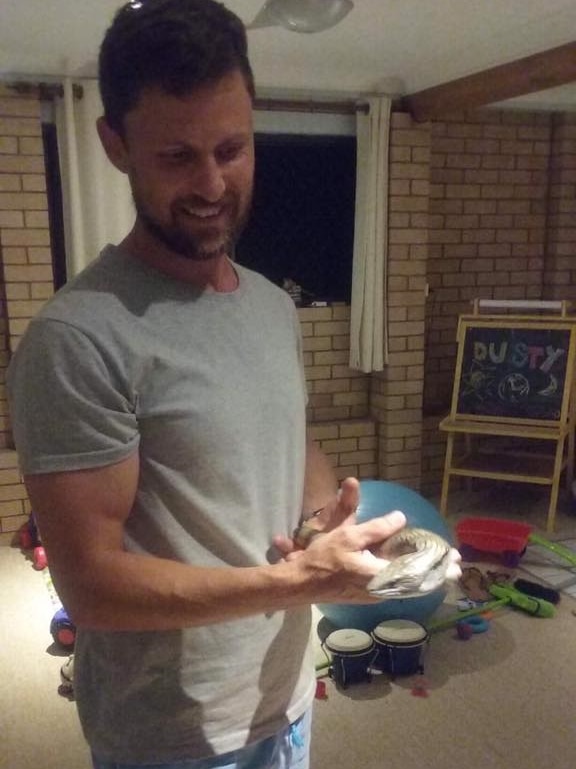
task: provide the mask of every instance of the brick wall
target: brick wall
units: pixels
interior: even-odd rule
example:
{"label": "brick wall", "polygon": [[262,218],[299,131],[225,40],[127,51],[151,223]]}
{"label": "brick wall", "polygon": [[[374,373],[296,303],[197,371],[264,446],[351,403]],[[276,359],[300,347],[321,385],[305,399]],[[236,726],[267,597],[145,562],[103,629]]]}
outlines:
{"label": "brick wall", "polygon": [[559,114],[552,120],[549,209],[544,277],[544,298],[557,299],[569,299],[576,302],[576,114]]}
{"label": "brick wall", "polygon": [[9,91],[0,87],[0,250],[2,269],[1,289],[2,307],[0,342],[0,544],[7,543],[29,514],[29,504],[17,467],[17,457],[12,447],[5,391],[5,374],[10,352],[14,350],[28,322],[53,292],[52,266],[41,125],[40,104],[36,99],[16,97]]}
{"label": "brick wall", "polygon": [[[439,488],[444,455],[444,438],[437,429],[438,421],[449,409],[454,372],[458,315],[470,311],[473,298],[545,299],[544,275],[548,273],[550,289],[564,267],[563,283],[558,289],[559,298],[568,298],[566,269],[575,245],[566,222],[574,202],[574,185],[571,190],[572,200],[563,182],[570,146],[568,126],[556,132],[558,148],[554,146],[554,120],[550,114],[489,110],[458,115],[431,124],[430,248],[427,269],[430,293],[427,303],[424,417],[425,443],[423,451],[422,490],[434,494]],[[555,235],[550,228],[551,185],[556,182],[548,170],[556,166],[557,194]],[[548,258],[552,251],[556,257],[555,264]]]}
{"label": "brick wall", "polygon": [[338,478],[342,479],[348,476],[369,479],[378,477],[377,452],[378,446],[375,420],[368,418],[359,418],[347,420],[338,420],[326,422],[318,422],[310,424],[310,433],[312,437],[329,457],[334,467]]}
{"label": "brick wall", "polygon": [[430,148],[429,127],[413,124],[409,115],[394,113],[391,126],[389,220],[388,293],[389,361],[383,372],[372,377],[371,413],[378,423],[378,477],[399,482],[418,489],[421,480],[422,404],[424,384],[424,345],[426,270],[428,247],[428,215]]}
{"label": "brick wall", "polygon": [[368,416],[369,401],[370,377],[360,372],[351,370],[348,366],[350,339],[350,307],[345,305],[337,305],[329,307],[303,308],[298,310],[303,340],[304,360],[309,397],[308,419],[312,422],[339,421]]}
{"label": "brick wall", "polygon": [[431,410],[445,406],[451,390],[455,349],[455,334],[458,315],[471,309],[470,301],[476,297],[516,299],[541,298],[544,258],[550,152],[550,117],[545,115],[485,110],[432,124],[432,142],[430,216],[430,249],[427,274],[431,289],[427,309],[426,407]]}
{"label": "brick wall", "polygon": [[[388,281],[389,364],[383,373],[371,377],[348,369],[349,308],[342,306],[300,309],[313,434],[333,460],[338,476],[384,477],[435,494],[440,480],[445,448],[436,425],[448,406],[453,378],[457,315],[468,310],[471,298],[576,298],[576,225],[576,117],[484,111],[417,126],[407,116],[396,112],[392,119]],[[0,87],[0,254],[2,263],[0,330],[0,544],[8,541],[30,512],[11,445],[4,386],[6,362],[28,322],[53,291],[39,103],[32,98],[17,97]],[[427,283],[432,293],[426,299]]]}
{"label": "brick wall", "polygon": [[362,478],[376,477],[377,469],[377,443],[375,421],[369,418],[370,376],[348,368],[350,336],[350,307],[345,305],[335,305],[330,307],[302,308],[298,310],[302,331],[305,369],[309,397],[308,420],[311,426],[311,434],[330,458],[340,479],[352,475]]}

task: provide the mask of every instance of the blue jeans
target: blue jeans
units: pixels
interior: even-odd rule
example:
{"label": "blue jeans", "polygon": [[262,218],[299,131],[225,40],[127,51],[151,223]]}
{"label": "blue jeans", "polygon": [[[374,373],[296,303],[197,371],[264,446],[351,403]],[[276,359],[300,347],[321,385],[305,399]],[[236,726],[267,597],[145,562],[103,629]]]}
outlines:
{"label": "blue jeans", "polygon": [[93,769],[309,769],[309,760],[311,729],[311,709],[298,720],[271,737],[238,750],[225,754],[204,759],[183,760],[162,764],[124,764],[100,759],[93,755]]}

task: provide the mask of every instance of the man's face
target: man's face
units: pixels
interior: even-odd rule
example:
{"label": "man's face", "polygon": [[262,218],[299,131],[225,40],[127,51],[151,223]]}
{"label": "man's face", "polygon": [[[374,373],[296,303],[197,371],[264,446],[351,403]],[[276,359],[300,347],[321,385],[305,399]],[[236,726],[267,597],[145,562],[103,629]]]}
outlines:
{"label": "man's face", "polygon": [[135,108],[126,115],[124,123],[124,169],[129,177],[138,217],[137,224],[146,243],[157,251],[160,246],[178,256],[197,261],[204,261],[230,254],[248,216],[252,197],[254,154],[251,99],[241,74],[235,71],[216,83],[204,86],[184,97],[170,96],[158,88],[152,88],[143,92]]}

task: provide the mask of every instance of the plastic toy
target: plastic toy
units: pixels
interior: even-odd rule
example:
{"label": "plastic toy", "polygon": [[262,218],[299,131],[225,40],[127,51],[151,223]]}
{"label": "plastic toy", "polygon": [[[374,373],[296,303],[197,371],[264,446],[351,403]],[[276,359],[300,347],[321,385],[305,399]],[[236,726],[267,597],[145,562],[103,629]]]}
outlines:
{"label": "plastic toy", "polygon": [[552,551],[572,565],[576,567],[576,554],[561,544],[549,540],[534,532],[531,525],[502,519],[490,518],[474,518],[464,518],[457,523],[455,529],[460,551],[464,560],[474,560],[479,553],[497,554],[506,566],[513,568],[517,566],[529,543],[542,546]]}
{"label": "plastic toy", "polygon": [[482,615],[474,615],[464,619],[460,619],[456,624],[457,635],[462,640],[468,640],[475,634],[486,632],[489,628],[490,624],[488,619]]}
{"label": "plastic toy", "polygon": [[47,559],[44,547],[42,545],[38,529],[34,518],[34,514],[31,513],[26,523],[19,529],[19,541],[20,547],[24,550],[33,550],[33,564],[35,569],[42,570],[47,567]]}
{"label": "plastic toy", "polygon": [[76,635],[76,628],[70,619],[66,611],[62,606],[54,615],[50,624],[50,632],[55,642],[64,648],[70,650],[74,647]]}
{"label": "plastic toy", "polygon": [[555,610],[554,605],[543,599],[529,596],[510,586],[494,584],[489,586],[489,592],[494,598],[476,607],[435,621],[427,625],[427,629],[430,634],[441,631],[454,626],[461,622],[477,616],[485,615],[490,612],[508,605],[526,612],[534,616],[545,618],[550,618],[554,616]]}
{"label": "plastic toy", "polygon": [[74,655],[71,655],[68,659],[62,666],[60,672],[61,682],[58,688],[58,694],[71,700],[74,700]]}
{"label": "plastic toy", "polygon": [[527,595],[515,588],[507,585],[493,584],[489,588],[490,593],[503,604],[509,604],[526,612],[535,616],[546,618],[553,617],[555,612],[554,605],[543,599],[533,597]]}
{"label": "plastic toy", "polygon": [[514,581],[514,587],[521,592],[536,598],[541,598],[555,605],[559,603],[561,598],[560,592],[554,589],[541,584],[520,578]]}
{"label": "plastic toy", "polygon": [[[433,504],[413,490],[393,482],[374,480],[365,480],[360,482],[360,503],[357,513],[357,522],[362,522],[394,510],[401,510],[406,516],[409,525],[430,530],[451,541],[452,535],[446,523]],[[395,619],[410,619],[423,625],[442,603],[446,595],[445,588],[439,588],[433,592],[420,597],[383,601],[377,604],[320,604],[318,607],[324,616],[337,628],[353,628],[370,632],[384,620]]]}

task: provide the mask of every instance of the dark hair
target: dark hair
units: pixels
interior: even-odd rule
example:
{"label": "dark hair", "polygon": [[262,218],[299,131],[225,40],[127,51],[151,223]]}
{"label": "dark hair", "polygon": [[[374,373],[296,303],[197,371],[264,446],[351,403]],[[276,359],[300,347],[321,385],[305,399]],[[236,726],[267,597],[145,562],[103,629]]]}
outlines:
{"label": "dark hair", "polygon": [[122,133],[124,115],[135,106],[143,89],[150,86],[158,86],[168,93],[177,96],[186,95],[199,86],[217,81],[234,70],[239,70],[244,77],[249,94],[254,98],[254,79],[247,53],[247,39],[245,27],[238,17],[216,0],[132,0],[119,9],[102,42],[99,58],[99,81],[105,119],[114,130]]}

